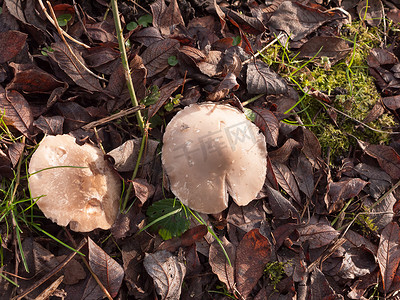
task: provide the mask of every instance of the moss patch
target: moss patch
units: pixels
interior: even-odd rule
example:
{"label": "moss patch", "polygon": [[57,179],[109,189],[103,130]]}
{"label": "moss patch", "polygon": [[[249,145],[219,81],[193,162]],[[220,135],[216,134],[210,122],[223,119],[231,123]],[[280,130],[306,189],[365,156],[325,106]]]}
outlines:
{"label": "moss patch", "polygon": [[[388,143],[390,134],[377,132],[360,125],[351,118],[361,121],[366,117],[376,103],[381,99],[374,82],[374,78],[370,76],[366,59],[371,49],[378,46],[381,42],[376,28],[367,28],[361,23],[354,23],[350,26],[346,26],[342,31],[342,38],[350,42],[355,40],[355,46],[352,42],[353,51],[343,60],[331,67],[325,58],[316,58],[315,62],[320,64],[309,63],[293,75],[293,71],[305,64],[305,60],[296,59],[294,53],[288,53],[282,46],[278,45],[267,50],[267,54],[263,56],[268,63],[299,90],[307,88],[312,88],[333,97],[332,106],[350,116],[350,118],[337,113],[336,124],[327,112],[327,108],[313,97],[305,95],[299,105],[299,114],[304,124],[314,132],[319,140],[322,148],[325,152],[330,149],[332,157],[337,158],[342,155],[346,155],[347,150],[351,144],[355,144],[355,139],[349,136],[353,135],[362,140],[377,144]],[[395,124],[393,117],[387,114],[383,114],[376,120],[367,124],[373,128],[386,131]]]}

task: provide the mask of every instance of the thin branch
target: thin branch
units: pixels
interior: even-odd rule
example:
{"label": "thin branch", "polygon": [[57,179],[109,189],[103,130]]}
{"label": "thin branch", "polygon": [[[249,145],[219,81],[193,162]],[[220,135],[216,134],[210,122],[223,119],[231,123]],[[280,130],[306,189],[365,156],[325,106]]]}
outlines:
{"label": "thin branch", "polygon": [[[57,24],[56,18],[54,21],[48,13],[42,1],[43,0],[38,0],[39,3],[43,11],[46,16],[46,18],[50,21],[53,26],[57,27],[58,23]],[[62,36],[65,36],[72,41],[84,47],[85,48],[89,49],[90,47],[82,42],[77,40],[71,36],[61,28]]]}
{"label": "thin branch", "polygon": [[105,80],[105,79],[92,72],[89,68],[87,68],[85,64],[83,64],[75,54],[70,46],[67,42],[62,32],[62,29],[58,24],[56,16],[50,2],[48,0],[47,3],[49,7],[51,15],[56,25],[55,25],[57,29],[60,36],[67,47],[67,48],[70,53],[81,66],[91,75],[100,80]]}

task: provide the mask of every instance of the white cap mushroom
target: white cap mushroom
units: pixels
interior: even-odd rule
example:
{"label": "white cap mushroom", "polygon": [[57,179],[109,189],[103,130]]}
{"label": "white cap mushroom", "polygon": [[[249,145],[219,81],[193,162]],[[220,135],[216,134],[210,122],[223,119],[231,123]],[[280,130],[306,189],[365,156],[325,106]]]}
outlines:
{"label": "white cap mushroom", "polygon": [[94,146],[87,144],[79,146],[73,137],[68,135],[59,135],[55,136],[48,136],[44,138],[32,156],[29,166],[29,185],[32,197],[39,197],[37,204],[46,217],[63,226],[70,224],[71,230],[82,232],[92,231],[96,228],[109,229],[113,224],[118,213],[121,184],[119,178],[107,164],[101,150]]}
{"label": "white cap mushroom", "polygon": [[263,186],[266,174],[266,158],[267,154],[265,138],[256,125],[249,121],[242,112],[229,105],[220,105],[212,103],[192,104],[176,114],[167,127],[163,138],[162,159],[163,165],[169,179],[171,191],[186,205],[195,210],[204,213],[219,213],[228,207],[228,191],[236,203],[242,206],[246,205],[255,198]]}

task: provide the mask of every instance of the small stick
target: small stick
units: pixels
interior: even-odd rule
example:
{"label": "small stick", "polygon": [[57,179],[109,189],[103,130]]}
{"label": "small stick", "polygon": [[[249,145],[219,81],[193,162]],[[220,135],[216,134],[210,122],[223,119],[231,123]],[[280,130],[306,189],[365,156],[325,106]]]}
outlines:
{"label": "small stick", "polygon": [[58,25],[56,16],[50,2],[48,0],[47,3],[49,7],[51,15],[56,25],[55,25],[60,35],[60,36],[67,47],[67,48],[70,53],[83,68],[91,75],[100,80],[105,80],[105,79],[99,76],[94,73],[83,64],[75,54],[70,46],[67,42],[62,32],[62,30],[60,26]]}
{"label": "small stick", "polygon": [[[42,1],[43,0],[38,0],[39,3],[48,20],[56,27],[58,26],[56,19],[54,21],[48,13],[47,10],[44,5]],[[84,47],[85,48],[89,49],[91,47],[77,40],[71,36],[61,28],[62,35],[65,36],[72,41]]]}

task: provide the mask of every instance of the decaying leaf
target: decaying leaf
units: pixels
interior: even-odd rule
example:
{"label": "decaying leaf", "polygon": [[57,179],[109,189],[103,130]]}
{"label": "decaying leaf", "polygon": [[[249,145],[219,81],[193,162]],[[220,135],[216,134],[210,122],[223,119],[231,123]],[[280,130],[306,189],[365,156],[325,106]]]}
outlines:
{"label": "decaying leaf", "polygon": [[252,63],[248,65],[247,74],[247,79],[246,81],[247,85],[247,89],[250,94],[260,94],[264,93],[271,94],[283,94],[288,90],[287,83],[281,77],[270,69],[266,63],[257,61],[256,63]]}
{"label": "decaying leaf", "polygon": [[0,32],[0,49],[3,49],[0,53],[0,64],[2,64],[10,60],[16,56],[22,49],[25,45],[27,37],[27,34],[17,31],[9,31],[5,32]]}
{"label": "decaying leaf", "polygon": [[0,86],[0,111],[2,116],[4,114],[4,120],[6,125],[14,127],[27,137],[31,137],[32,133],[33,117],[29,104],[21,94],[15,90],[7,91]]}
{"label": "decaying leaf", "polygon": [[163,250],[155,253],[146,253],[143,264],[148,274],[153,278],[157,293],[161,296],[162,299],[169,300],[174,300],[180,298],[181,290],[182,283],[186,272],[186,268],[183,262],[180,261],[178,257],[174,256],[168,251]]}
{"label": "decaying leaf", "polygon": [[89,264],[94,272],[98,277],[102,283],[109,292],[112,297],[114,297],[117,295],[122,283],[124,276],[124,272],[123,268],[100,247],[94,243],[92,239],[88,238],[89,256]]}
{"label": "decaying leaf", "polygon": [[238,291],[246,298],[255,286],[260,278],[263,274],[265,265],[270,260],[271,250],[271,244],[268,239],[261,234],[258,229],[253,229],[244,236],[236,251],[235,271]]}
{"label": "decaying leaf", "polygon": [[235,268],[235,257],[236,251],[235,246],[231,243],[224,237],[221,241],[224,248],[230,259],[231,264],[230,266],[221,248],[221,246],[216,240],[211,244],[209,252],[209,262],[211,266],[213,273],[217,275],[219,280],[225,284],[228,290],[232,290],[234,286],[235,280],[234,282]]}
{"label": "decaying leaf", "polygon": [[377,258],[381,273],[383,286],[385,294],[389,291],[398,267],[400,262],[400,229],[398,223],[392,222],[387,225],[382,232],[380,241],[377,253]]}

